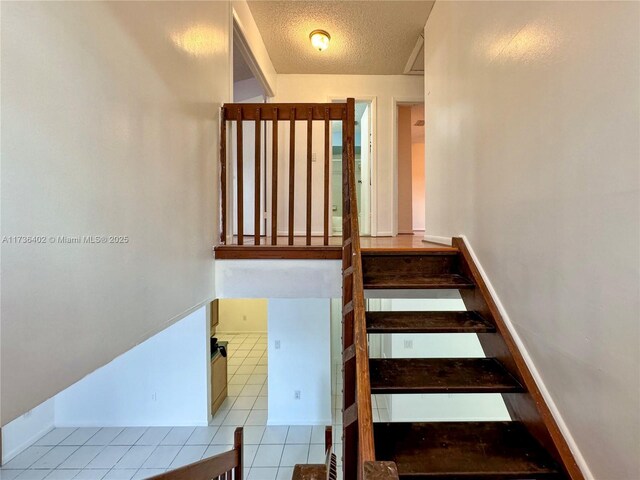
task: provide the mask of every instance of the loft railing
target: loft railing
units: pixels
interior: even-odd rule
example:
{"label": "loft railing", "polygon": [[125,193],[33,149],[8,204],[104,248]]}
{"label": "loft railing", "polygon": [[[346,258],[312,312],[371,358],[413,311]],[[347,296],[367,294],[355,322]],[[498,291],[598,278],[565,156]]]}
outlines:
{"label": "loft railing", "polygon": [[151,480],[242,480],[243,476],[243,427],[237,427],[234,433],[234,446],[232,450],[199,461],[152,477]]}
{"label": "loft railing", "polygon": [[355,100],[348,98],[343,123],[343,141],[345,145],[343,152],[343,291],[342,330],[343,350],[343,467],[345,480],[369,480],[378,479],[390,480],[398,478],[394,462],[377,462],[375,458],[368,349],[365,314],[365,306],[359,230],[355,172],[355,151],[354,146],[355,126]]}
{"label": "loft railing", "polygon": [[[259,104],[224,104],[221,113],[220,170],[220,245],[233,243],[230,213],[233,205],[236,217],[236,244],[241,245],[245,244],[244,219],[245,214],[244,195],[244,167],[254,169],[253,191],[254,213],[253,226],[253,245],[260,245],[263,217],[263,194],[271,196],[265,202],[265,206],[270,203],[270,223],[265,231],[266,243],[278,245],[278,210],[279,182],[283,180],[280,169],[288,164],[287,220],[287,245],[294,245],[295,227],[296,170],[304,168],[306,172],[305,199],[305,242],[309,247],[312,243],[313,181],[313,121],[319,121],[324,123],[324,134],[322,206],[322,245],[329,245],[330,217],[331,121],[344,120],[346,103],[294,104],[263,103]],[[298,165],[296,160],[296,122],[306,122],[306,163]],[[289,131],[288,163],[280,160],[278,131],[280,122],[287,122]],[[271,147],[270,158],[264,158],[264,173],[262,136],[264,132],[264,144],[268,144],[266,130],[262,131],[263,123],[271,125]],[[245,152],[243,143],[246,127],[255,137],[255,145],[251,152]],[[231,167],[229,160],[234,162],[236,177],[236,195],[229,195],[229,174]],[[227,124],[235,125],[235,143],[228,137]],[[271,172],[271,185],[263,187],[263,181],[268,178],[266,169]],[[235,147],[235,158],[229,159],[229,142]],[[345,137],[341,147],[345,150]]]}
{"label": "loft railing", "polygon": [[232,240],[229,214],[232,197],[228,192],[227,124],[235,121],[236,131],[235,167],[237,176],[235,209],[237,228],[237,244],[242,245],[244,241],[244,181],[243,168],[245,164],[243,145],[244,124],[252,121],[255,136],[254,161],[254,224],[253,245],[260,245],[262,178],[261,122],[270,122],[272,126],[271,151],[271,210],[270,245],[278,245],[278,197],[279,165],[278,124],[282,121],[289,121],[288,245],[294,245],[295,219],[296,121],[306,122],[306,245],[311,245],[312,229],[312,139],[314,121],[324,121],[324,134],[323,243],[329,245],[329,186],[331,155],[330,149],[331,121],[342,121],[342,240],[343,286],[342,332],[343,348],[343,471],[345,480],[394,480],[398,478],[394,462],[376,462],[375,455],[367,338],[355,171],[355,101],[351,98],[344,103],[312,104],[227,104],[222,107],[220,166],[221,207],[220,242],[224,245]]}

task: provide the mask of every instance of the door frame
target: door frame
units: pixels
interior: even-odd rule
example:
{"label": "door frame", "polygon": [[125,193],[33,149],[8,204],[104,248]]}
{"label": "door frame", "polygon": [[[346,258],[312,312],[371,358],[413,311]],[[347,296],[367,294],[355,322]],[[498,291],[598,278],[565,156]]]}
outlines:
{"label": "door frame", "polygon": [[[377,169],[378,165],[377,158],[377,145],[378,141],[377,132],[377,96],[354,96],[355,102],[369,102],[371,109],[371,137],[370,180],[371,184],[370,193],[370,236],[376,237],[378,232],[377,223],[377,205],[378,201],[377,194]],[[327,97],[327,101],[331,103],[339,101],[346,101],[347,96],[343,95],[332,95]],[[333,172],[333,162],[330,162],[330,176]],[[330,138],[330,148],[333,148],[332,138]],[[330,200],[333,204],[333,199]]]}
{"label": "door frame", "polygon": [[238,42],[237,48],[239,52],[243,57],[254,76],[261,86],[267,98],[275,96],[274,88],[270,85],[264,72],[254,52],[252,51],[246,30],[241,18],[235,7],[231,6],[231,25],[230,45],[231,59],[231,99],[233,99],[233,86],[234,82],[233,75],[233,56],[237,53],[234,48],[234,34],[237,34]]}
{"label": "door frame", "polygon": [[[407,97],[401,96],[397,97],[393,96],[392,99],[392,120],[391,124],[392,128],[392,152],[393,164],[392,168],[393,174],[393,211],[392,234],[394,237],[398,235],[398,111],[398,107],[402,105],[413,104],[419,103],[425,105],[425,97]],[[425,113],[425,120],[426,118],[426,111]]]}

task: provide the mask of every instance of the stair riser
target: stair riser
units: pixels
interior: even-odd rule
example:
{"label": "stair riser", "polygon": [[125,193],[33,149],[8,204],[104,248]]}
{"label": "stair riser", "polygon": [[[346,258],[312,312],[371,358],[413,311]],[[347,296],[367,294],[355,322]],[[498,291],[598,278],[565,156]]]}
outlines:
{"label": "stair riser", "polygon": [[389,274],[395,273],[404,275],[413,273],[422,274],[452,274],[459,273],[458,262],[458,257],[455,255],[426,255],[422,256],[408,255],[378,256],[362,256],[364,275]]}

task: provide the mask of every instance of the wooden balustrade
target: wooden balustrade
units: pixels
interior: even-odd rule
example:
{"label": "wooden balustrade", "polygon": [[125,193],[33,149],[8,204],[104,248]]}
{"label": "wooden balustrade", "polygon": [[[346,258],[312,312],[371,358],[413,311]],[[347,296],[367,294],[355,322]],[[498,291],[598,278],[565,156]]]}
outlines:
{"label": "wooden balustrade", "polygon": [[[328,247],[331,230],[330,218],[331,138],[331,121],[342,121],[346,110],[346,103],[296,104],[267,104],[225,104],[221,111],[220,168],[221,213],[220,218],[220,245],[234,244],[232,229],[230,227],[230,203],[234,206],[237,234],[235,243],[242,246],[246,243],[244,227],[245,214],[244,195],[246,187],[244,180],[245,159],[243,141],[247,134],[247,123],[250,129],[252,122],[255,137],[253,195],[254,199],[253,244],[260,245],[263,216],[262,200],[264,195],[263,183],[268,171],[262,171],[263,151],[262,135],[266,135],[265,122],[271,122],[271,159],[265,159],[265,170],[271,171],[270,198],[270,223],[265,244],[278,245],[278,208],[280,172],[278,127],[281,121],[289,121],[288,205],[286,245],[294,246],[295,229],[296,169],[305,168],[306,174],[305,193],[304,244],[312,246],[313,211],[321,212],[322,234],[321,244]],[[314,205],[313,176],[314,165],[313,124],[320,120],[324,125],[323,184],[321,205]],[[229,173],[228,162],[228,123],[236,123],[235,152],[235,159],[236,182],[236,196],[228,195],[227,185]],[[296,125],[297,121],[306,122],[306,156],[302,165],[296,165]],[[347,146],[343,137],[343,152]]]}
{"label": "wooden balustrade", "polygon": [[234,438],[234,446],[232,450],[228,451],[170,471],[151,477],[152,480],[242,480],[243,476],[243,428],[239,427],[235,429]]}

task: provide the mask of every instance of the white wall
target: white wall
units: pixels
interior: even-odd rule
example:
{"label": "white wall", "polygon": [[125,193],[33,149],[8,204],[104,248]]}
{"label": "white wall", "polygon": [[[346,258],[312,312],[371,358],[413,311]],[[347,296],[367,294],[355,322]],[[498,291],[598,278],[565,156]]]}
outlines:
{"label": "white wall", "polygon": [[[375,149],[377,154],[372,180],[376,196],[372,199],[378,214],[372,221],[372,226],[380,236],[392,235],[394,210],[394,174],[393,129],[392,120],[393,98],[405,98],[420,99],[424,95],[422,78],[417,76],[333,75],[278,75],[278,90],[272,102],[329,102],[331,98],[364,97],[376,97]],[[301,187],[296,189],[296,230],[304,232],[306,196],[304,187],[306,183],[306,129],[302,121],[296,132],[296,185]],[[317,157],[313,170],[313,205],[318,206],[314,211],[312,228],[313,232],[322,232],[322,194],[324,146],[323,139],[324,132],[321,122],[314,122],[314,137],[313,150]],[[288,202],[288,173],[289,151],[288,128],[280,128],[279,156],[280,160],[279,179],[279,223],[286,231],[286,225]]]}
{"label": "white wall", "polygon": [[[233,87],[233,101],[237,103],[240,102],[245,102],[249,103],[256,102],[260,103],[264,101],[264,91],[261,85],[256,78],[251,78],[234,82]],[[247,152],[251,152],[251,150],[244,150]],[[249,134],[249,131],[245,132]]]}
{"label": "white wall", "polygon": [[208,346],[208,328],[207,307],[203,307],[168,328],[130,350],[63,391],[55,397],[55,426],[201,426],[208,425],[208,366],[210,362]]}
{"label": "white wall", "polygon": [[640,219],[639,170],[640,93],[640,4],[631,2],[436,2],[425,29],[427,234],[442,236],[466,234],[555,404],[595,479],[640,479],[638,459],[640,440],[639,270]]}
{"label": "white wall", "polygon": [[337,260],[218,260],[215,266],[216,296],[220,298],[336,298],[341,296],[342,282],[341,261]]}
{"label": "white wall", "polygon": [[[210,251],[216,237],[217,193],[218,108],[230,95],[229,29],[231,12],[229,2],[18,2],[2,4],[2,151],[2,235],[42,235],[47,244],[2,244],[2,415],[0,424],[5,424],[166,327],[213,296],[213,264]],[[126,244],[52,244],[48,237],[60,235],[127,235]]]}
{"label": "white wall", "polygon": [[[330,326],[330,299],[269,299],[268,354],[269,358],[268,373],[268,425],[331,425],[331,361]],[[295,399],[295,390],[300,391],[300,399]],[[276,342],[280,342],[280,348],[276,348]]]}
{"label": "white wall", "polygon": [[219,323],[216,328],[216,333],[267,333],[268,303],[266,299],[220,299],[218,303]]}

